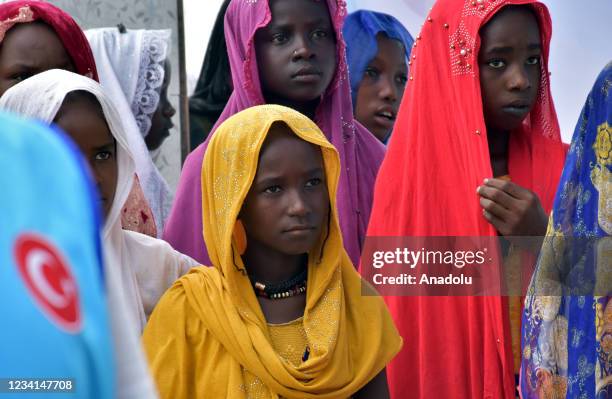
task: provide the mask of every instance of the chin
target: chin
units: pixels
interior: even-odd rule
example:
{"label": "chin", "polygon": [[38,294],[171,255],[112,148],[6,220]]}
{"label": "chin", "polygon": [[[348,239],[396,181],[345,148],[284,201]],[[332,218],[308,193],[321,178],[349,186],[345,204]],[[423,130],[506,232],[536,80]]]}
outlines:
{"label": "chin", "polygon": [[284,245],[278,247],[282,247],[281,251],[287,255],[300,255],[305,254],[311,251],[315,244],[315,242],[311,242],[301,241],[300,242],[292,241],[293,242],[288,242]]}
{"label": "chin", "polygon": [[380,141],[383,142],[390,132],[386,131],[381,131],[371,130],[372,134]]}
{"label": "chin", "polygon": [[293,92],[295,93],[291,93],[290,99],[295,102],[303,103],[307,103],[319,100],[321,98],[322,92],[311,92],[305,93]]}

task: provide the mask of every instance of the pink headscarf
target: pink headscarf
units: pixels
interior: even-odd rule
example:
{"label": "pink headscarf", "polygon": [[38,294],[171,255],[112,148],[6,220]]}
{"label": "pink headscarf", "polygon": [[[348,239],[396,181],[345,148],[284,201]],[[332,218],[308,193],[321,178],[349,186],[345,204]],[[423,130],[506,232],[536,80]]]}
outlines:
{"label": "pink headscarf", "polygon": [[[345,55],[345,45],[342,35],[342,25],[346,12],[346,4],[341,0],[326,0],[337,39],[337,65],[335,77],[323,96],[315,114],[315,121],[340,154],[342,170],[337,200],[344,245],[354,264],[358,264],[371,209],[374,181],[384,154],[384,147],[376,138],[353,118],[351,97]],[[226,119],[237,112],[256,105],[265,104],[260,84],[254,44],[254,37],[257,30],[267,25],[272,20],[268,0],[232,0],[225,16],[225,32],[234,90],[213,131]],[[164,231],[164,237],[173,247],[205,264],[211,264],[203,241],[201,183],[200,179],[203,157],[212,133],[206,141],[195,149],[187,158],[181,174],[174,205]]]}

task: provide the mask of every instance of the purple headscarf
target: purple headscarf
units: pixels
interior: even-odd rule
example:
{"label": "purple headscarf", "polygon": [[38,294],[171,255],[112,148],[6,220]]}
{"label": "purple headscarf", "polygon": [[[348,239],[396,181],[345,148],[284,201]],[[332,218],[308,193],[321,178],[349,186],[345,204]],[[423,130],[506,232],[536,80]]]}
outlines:
{"label": "purple headscarf", "polygon": [[[372,204],[374,184],[378,170],[384,156],[384,147],[372,134],[354,119],[345,56],[345,45],[342,35],[342,26],[346,13],[346,3],[342,0],[326,0],[337,38],[337,66],[334,79],[323,96],[315,114],[315,121],[339,152],[343,169],[341,175],[337,201],[344,245],[354,264],[358,264],[362,244],[365,236]],[[265,104],[260,84],[254,44],[254,37],[257,30],[267,25],[272,20],[268,0],[232,0],[228,8],[225,19],[225,34],[230,62],[234,90],[213,131],[230,116],[252,106]],[[201,171],[204,154],[212,133],[205,142],[199,146],[187,157],[181,175],[174,204],[166,225],[163,236],[173,247],[206,265],[210,265],[210,260],[204,243],[202,221]]]}

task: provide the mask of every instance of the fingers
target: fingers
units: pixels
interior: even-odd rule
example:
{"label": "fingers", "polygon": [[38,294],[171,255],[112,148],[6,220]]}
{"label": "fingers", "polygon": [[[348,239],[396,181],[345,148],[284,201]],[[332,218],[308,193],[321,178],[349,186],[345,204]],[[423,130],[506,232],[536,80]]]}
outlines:
{"label": "fingers", "polygon": [[494,179],[484,179],[484,186],[489,187],[495,188],[502,191],[508,195],[517,199],[526,199],[530,196],[531,192],[520,186],[510,181],[498,179],[492,178]]}
{"label": "fingers", "polygon": [[499,219],[505,222],[509,220],[511,216],[511,211],[498,203],[485,197],[480,197],[480,204],[485,211]]}
{"label": "fingers", "polygon": [[483,209],[483,215],[488,222],[492,225],[493,225],[496,230],[503,235],[506,235],[506,223],[498,217],[491,213],[485,209]]}
{"label": "fingers", "polygon": [[515,208],[517,199],[507,193],[501,189],[493,186],[484,185],[477,188],[477,192],[481,197],[481,206],[482,204],[482,198],[485,198],[500,205],[506,209],[511,210]]}

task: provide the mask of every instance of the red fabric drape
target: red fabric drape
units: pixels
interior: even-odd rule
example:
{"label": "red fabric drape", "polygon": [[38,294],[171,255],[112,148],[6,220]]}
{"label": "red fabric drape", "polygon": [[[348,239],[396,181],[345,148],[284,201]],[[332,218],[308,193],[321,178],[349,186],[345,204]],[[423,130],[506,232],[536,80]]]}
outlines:
{"label": "red fabric drape", "polygon": [[0,23],[7,24],[7,20],[15,18],[19,13],[21,8],[27,6],[32,11],[34,21],[39,20],[44,22],[48,25],[56,32],[73,62],[77,73],[99,81],[93,55],[88,42],[82,30],[71,16],[52,4],[40,1],[11,1],[0,5]]}
{"label": "red fabric drape", "polygon": [[[483,217],[476,190],[485,178],[492,177],[480,89],[477,57],[480,45],[479,30],[502,7],[509,4],[531,4],[538,16],[543,48],[541,84],[537,103],[519,130],[512,132],[509,153],[509,170],[512,181],[537,193],[546,211],[550,210],[565,156],[549,85],[548,60],[551,31],[551,23],[547,7],[533,0],[438,0],[424,24],[412,54],[411,76],[391,141],[376,182],[374,203],[367,236],[496,236],[496,231]],[[389,385],[393,398],[470,398],[514,398],[514,381],[507,304],[507,297],[387,297],[386,301],[405,343],[403,350],[388,367]]]}

